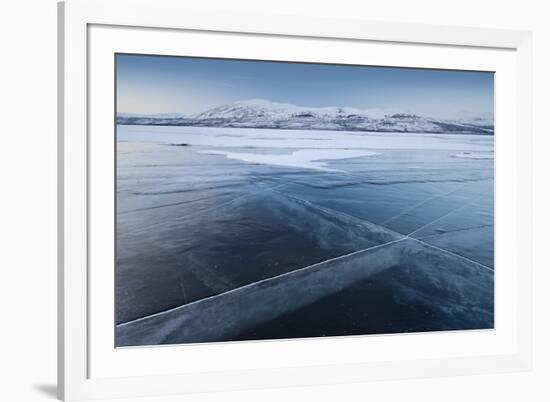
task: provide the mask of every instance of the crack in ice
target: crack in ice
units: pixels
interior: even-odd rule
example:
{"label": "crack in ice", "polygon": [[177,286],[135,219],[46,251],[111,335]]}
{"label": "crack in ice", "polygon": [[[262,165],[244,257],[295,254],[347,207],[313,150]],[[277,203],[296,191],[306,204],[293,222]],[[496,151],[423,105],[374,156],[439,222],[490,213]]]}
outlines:
{"label": "crack in ice", "polygon": [[417,238],[407,237],[412,240],[420,243],[428,247],[435,249],[439,251],[456,257],[467,261],[475,265],[480,267],[491,271],[494,272],[494,268],[492,268],[469,258],[451,251],[441,248],[431,244],[425,242]]}
{"label": "crack in ice", "polygon": [[446,192],[435,195],[424,200],[416,204],[397,215],[382,222],[382,225],[392,222],[397,219],[405,215],[406,215],[420,207],[432,201],[455,193],[464,188],[466,185],[465,183],[457,188]]}
{"label": "crack in ice", "polygon": [[408,238],[404,237],[389,242],[373,246],[329,259],[294,270],[257,281],[210,296],[200,299],[149,315],[118,324],[115,326],[121,327],[166,314],[177,310],[189,306],[226,295],[248,288],[277,279],[296,274],[296,273],[314,268],[320,265],[335,261],[355,255],[384,247],[406,240]]}
{"label": "crack in ice", "polygon": [[478,201],[480,197],[476,197],[469,202],[460,206],[460,207],[456,208],[441,216],[432,221],[425,224],[411,232],[407,234],[407,236],[412,237],[412,235],[433,224],[467,207]]}

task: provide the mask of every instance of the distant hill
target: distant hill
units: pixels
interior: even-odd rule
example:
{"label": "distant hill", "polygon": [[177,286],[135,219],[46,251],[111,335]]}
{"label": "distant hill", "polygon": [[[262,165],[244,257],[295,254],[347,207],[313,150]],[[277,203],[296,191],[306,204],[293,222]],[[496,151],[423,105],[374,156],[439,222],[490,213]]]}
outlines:
{"label": "distant hill", "polygon": [[208,110],[195,116],[188,117],[178,114],[137,115],[129,114],[117,114],[117,124],[130,125],[196,126],[289,129],[296,129],[389,132],[435,133],[448,133],[494,135],[494,127],[492,119],[477,118],[460,120],[444,120],[404,113],[391,113],[383,115],[367,110],[363,110],[346,107],[305,107],[259,99],[254,99],[224,105]]}

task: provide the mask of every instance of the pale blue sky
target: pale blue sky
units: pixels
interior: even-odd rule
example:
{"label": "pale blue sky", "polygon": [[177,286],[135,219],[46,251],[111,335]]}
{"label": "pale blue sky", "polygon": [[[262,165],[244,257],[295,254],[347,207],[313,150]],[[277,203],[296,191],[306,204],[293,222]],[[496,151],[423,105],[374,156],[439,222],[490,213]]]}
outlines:
{"label": "pale blue sky", "polygon": [[404,111],[432,117],[457,118],[468,116],[493,117],[494,73],[440,70],[292,63],[159,56],[117,55],[117,112],[122,113],[154,114],[159,113],[180,113],[192,115],[222,104],[243,100],[258,98],[304,106],[345,106],[363,109],[387,109]]}

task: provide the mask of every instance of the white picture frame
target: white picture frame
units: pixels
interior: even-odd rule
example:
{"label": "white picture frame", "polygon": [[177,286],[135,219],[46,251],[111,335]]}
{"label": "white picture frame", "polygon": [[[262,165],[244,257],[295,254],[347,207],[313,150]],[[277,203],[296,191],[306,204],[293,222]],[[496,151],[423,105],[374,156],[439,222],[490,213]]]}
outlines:
{"label": "white picture frame", "polygon": [[[531,321],[531,228],[532,224],[531,113],[531,33],[523,31],[420,25],[352,20],[327,20],[288,16],[211,14],[189,9],[179,0],[69,0],[59,4],[59,242],[58,382],[59,398],[66,400],[152,396],[196,392],[353,382],[375,380],[506,372],[530,370],[532,358]],[[102,124],[114,121],[108,101],[113,88],[103,84],[111,82],[112,65],[105,61],[113,52],[136,49],[147,53],[176,54],[186,34],[200,41],[200,36],[229,37],[224,56],[228,57],[238,48],[248,57],[259,57],[294,60],[306,41],[331,46],[335,53],[322,58],[333,62],[346,57],[345,47],[369,46],[383,64],[441,68],[494,69],[503,79],[496,81],[497,125],[501,137],[496,148],[496,176],[510,178],[496,190],[497,230],[508,234],[501,236],[495,261],[506,261],[506,271],[496,281],[496,308],[498,314],[499,300],[509,300],[493,333],[464,333],[459,331],[435,335],[335,338],[318,341],[302,340],[257,342],[130,349],[113,352],[111,322],[102,318],[111,300],[101,303],[93,294],[110,292],[109,271],[98,275],[97,261],[108,255],[90,247],[90,242],[107,235],[110,206],[98,207],[98,194],[112,197],[112,187],[97,188],[93,177],[112,174],[111,151],[93,132],[109,129]],[[180,365],[182,353],[191,361],[203,361],[197,370],[186,370]],[[359,348],[368,350],[369,342],[373,351],[370,359],[352,350]],[[282,49],[281,41],[293,42],[297,53]],[[375,349],[382,353],[392,348],[394,355],[372,357]],[[271,356],[260,362],[253,360],[255,356]],[[399,48],[398,56],[388,50]],[[317,59],[312,49],[308,57]],[[498,215],[510,217],[506,223]],[[95,161],[106,161],[101,168]],[[446,60],[436,62],[443,53]],[[507,94],[507,102],[498,101]],[[293,358],[281,359],[286,353]]]}

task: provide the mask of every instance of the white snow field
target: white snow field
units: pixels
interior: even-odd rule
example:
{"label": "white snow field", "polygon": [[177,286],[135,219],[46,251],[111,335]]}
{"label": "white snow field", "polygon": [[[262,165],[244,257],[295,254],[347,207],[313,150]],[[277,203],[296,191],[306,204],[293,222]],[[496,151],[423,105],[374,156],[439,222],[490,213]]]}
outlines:
{"label": "white snow field", "polygon": [[488,136],[461,134],[403,133],[355,132],[320,130],[264,129],[242,128],[184,127],[153,126],[119,125],[117,131],[117,141],[122,142],[148,142],[170,144],[186,144],[200,146],[238,148],[250,148],[265,149],[269,148],[302,149],[370,149],[374,150],[387,149],[435,150],[460,151],[464,150],[489,153],[493,150],[494,136]]}
{"label": "white snow field", "polygon": [[354,158],[364,156],[369,156],[378,155],[378,153],[362,150],[330,149],[304,149],[295,151],[290,154],[266,154],[244,153],[210,150],[200,151],[198,152],[213,155],[224,155],[229,159],[239,160],[250,163],[263,164],[276,166],[293,167],[337,172],[338,170],[327,167],[328,161]]}
{"label": "white snow field", "polygon": [[432,133],[392,133],[345,131],[119,125],[117,129],[117,200],[116,293],[117,346],[128,346],[257,339],[275,339],[317,336],[374,334],[493,328],[493,236],[494,136]]}

